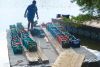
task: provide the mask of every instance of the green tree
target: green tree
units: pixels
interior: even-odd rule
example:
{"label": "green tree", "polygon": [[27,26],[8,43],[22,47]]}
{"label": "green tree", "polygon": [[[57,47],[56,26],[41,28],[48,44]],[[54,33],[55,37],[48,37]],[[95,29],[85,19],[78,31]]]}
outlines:
{"label": "green tree", "polygon": [[96,13],[98,14],[96,15],[100,15],[100,0],[73,0],[70,2],[76,2],[79,6],[83,7],[80,9],[84,12],[86,12],[87,10],[88,14],[91,14],[92,15]]}

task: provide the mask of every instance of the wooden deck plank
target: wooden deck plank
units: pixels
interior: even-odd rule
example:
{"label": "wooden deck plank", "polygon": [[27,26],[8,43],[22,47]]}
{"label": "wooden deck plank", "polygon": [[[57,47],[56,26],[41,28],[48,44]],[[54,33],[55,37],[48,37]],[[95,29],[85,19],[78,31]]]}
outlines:
{"label": "wooden deck plank", "polygon": [[35,52],[31,52],[27,51],[26,50],[25,55],[27,59],[30,63],[35,63],[36,61],[39,65],[40,61],[39,62],[40,58],[42,62],[40,63],[44,62],[42,63],[49,63],[49,59],[47,57],[44,53],[40,46],[38,44],[37,48],[39,49]]}
{"label": "wooden deck plank", "polygon": [[59,43],[55,40],[52,36],[46,29],[47,28],[43,28],[43,29],[46,34],[46,36],[51,43],[54,48],[57,48],[55,49],[59,55],[63,50]]}
{"label": "wooden deck plank", "polygon": [[27,52],[29,51],[25,52],[26,57],[29,62],[38,62],[39,57],[37,53],[38,52]]}
{"label": "wooden deck plank", "polygon": [[43,52],[43,51],[39,46],[38,48],[38,52],[37,52],[43,63],[49,63],[49,59],[47,57]]}

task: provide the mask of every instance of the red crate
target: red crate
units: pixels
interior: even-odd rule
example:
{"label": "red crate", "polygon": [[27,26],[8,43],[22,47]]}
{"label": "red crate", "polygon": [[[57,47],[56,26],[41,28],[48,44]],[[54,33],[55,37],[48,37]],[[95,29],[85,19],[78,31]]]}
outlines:
{"label": "red crate", "polygon": [[59,43],[62,43],[62,41],[68,41],[68,37],[63,35],[59,35],[61,36],[57,36],[57,39]]}
{"label": "red crate", "polygon": [[16,45],[21,45],[21,42],[16,42]]}
{"label": "red crate", "polygon": [[69,38],[69,37],[64,35],[64,39],[68,40]]}

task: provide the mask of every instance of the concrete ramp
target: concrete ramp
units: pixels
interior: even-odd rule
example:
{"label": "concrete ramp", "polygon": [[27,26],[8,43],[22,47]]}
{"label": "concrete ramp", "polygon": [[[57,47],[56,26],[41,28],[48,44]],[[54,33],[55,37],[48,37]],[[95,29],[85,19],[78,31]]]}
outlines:
{"label": "concrete ramp", "polygon": [[67,49],[69,50],[66,50],[59,55],[57,59],[52,66],[53,67],[81,67],[84,59],[85,57],[85,55],[79,54],[78,54],[74,51],[71,49]]}

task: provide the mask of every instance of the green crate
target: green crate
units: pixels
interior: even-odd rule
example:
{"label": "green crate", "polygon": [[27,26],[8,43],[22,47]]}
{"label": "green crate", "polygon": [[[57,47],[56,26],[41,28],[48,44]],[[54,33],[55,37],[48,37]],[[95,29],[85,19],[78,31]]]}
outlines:
{"label": "green crate", "polygon": [[14,54],[22,54],[23,50],[22,46],[20,45],[12,45],[12,47]]}

